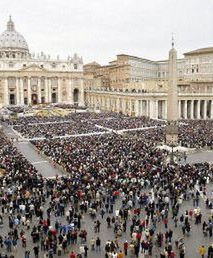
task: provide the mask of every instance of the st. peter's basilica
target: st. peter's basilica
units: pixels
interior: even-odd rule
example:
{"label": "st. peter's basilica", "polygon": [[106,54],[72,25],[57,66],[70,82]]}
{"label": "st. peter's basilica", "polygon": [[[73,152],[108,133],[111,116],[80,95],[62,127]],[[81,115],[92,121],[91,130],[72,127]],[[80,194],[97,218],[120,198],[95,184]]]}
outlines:
{"label": "st. peter's basilica", "polygon": [[84,104],[83,79],[83,59],[76,54],[72,57],[68,57],[67,60],[62,60],[58,57],[53,60],[49,55],[45,55],[43,52],[37,55],[30,53],[28,45],[24,37],[20,33],[16,31],[15,25],[10,16],[10,18],[5,31],[0,35],[0,107],[10,105],[33,105],[41,103],[68,103],[83,106]]}

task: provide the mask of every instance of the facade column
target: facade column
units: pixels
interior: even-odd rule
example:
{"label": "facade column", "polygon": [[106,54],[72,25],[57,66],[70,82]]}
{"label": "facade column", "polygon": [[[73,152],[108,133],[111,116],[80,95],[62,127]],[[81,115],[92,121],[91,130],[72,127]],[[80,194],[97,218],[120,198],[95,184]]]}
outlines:
{"label": "facade column", "polygon": [[162,102],[162,119],[165,119],[165,109],[166,111],[165,106],[165,100],[162,100],[161,104]]}
{"label": "facade column", "polygon": [[61,78],[58,78],[58,103],[61,103],[62,101],[62,96],[61,83]]}
{"label": "facade column", "polygon": [[178,103],[178,116],[180,120],[181,118],[181,100],[179,100]]}
{"label": "facade column", "polygon": [[49,94],[48,91],[49,93],[48,82],[48,78],[45,78],[45,103],[48,103],[49,101],[49,96],[48,98]]}
{"label": "facade column", "polygon": [[52,101],[52,96],[51,83],[51,78],[48,78],[48,102],[51,103]]}
{"label": "facade column", "polygon": [[17,78],[15,79],[16,89],[16,105],[20,105],[20,83],[19,78]]}
{"label": "facade column", "polygon": [[187,119],[187,100],[184,100],[184,119]]}
{"label": "facade column", "polygon": [[41,103],[41,79],[39,76],[38,81],[38,91],[37,89],[38,93],[38,103]]}
{"label": "facade column", "polygon": [[142,116],[142,100],[139,100],[139,116]]}
{"label": "facade column", "polygon": [[146,100],[146,116],[151,118],[150,111],[150,100]]}
{"label": "facade column", "polygon": [[120,112],[120,98],[117,98],[116,102],[117,106],[116,108],[118,113]]}
{"label": "facade column", "polygon": [[213,100],[211,100],[210,111],[210,118],[213,119]]}
{"label": "facade column", "polygon": [[[73,80],[71,77],[69,80],[69,89],[68,90],[69,94],[68,92],[69,99],[69,103],[72,105],[74,105],[74,95],[73,97],[74,92],[73,89],[74,91],[73,87],[74,89],[73,84]],[[94,98],[95,98],[93,95],[93,107],[95,103],[94,102]]]}
{"label": "facade column", "polygon": [[80,80],[80,99],[79,104],[80,106],[84,106],[84,81],[82,77]]}
{"label": "facade column", "polygon": [[200,109],[201,101],[199,99],[197,102],[197,119],[200,119]]}
{"label": "facade column", "polygon": [[150,103],[150,118],[152,119],[156,119],[157,117],[156,102],[155,100],[151,100]]}
{"label": "facade column", "polygon": [[29,76],[27,80],[28,84],[27,86],[29,87],[27,87],[28,91],[28,105],[31,105],[31,101],[32,103],[31,98],[32,100],[31,93],[31,80]]}
{"label": "facade column", "polygon": [[4,105],[7,105],[5,106],[9,105],[9,97],[8,84],[8,80],[6,77],[4,84]]}
{"label": "facade column", "polygon": [[135,116],[138,117],[140,113],[139,108],[139,100],[136,100],[135,103]]}
{"label": "facade column", "polygon": [[20,105],[24,105],[24,92],[23,83],[23,79],[21,78],[19,79],[20,85]]}
{"label": "facade column", "polygon": [[120,101],[122,101],[122,113],[125,114],[125,99],[124,98]]}
{"label": "facade column", "polygon": [[158,119],[159,117],[159,109],[158,100],[155,100],[155,104],[154,102],[155,108],[154,106],[155,114],[155,118]]}
{"label": "facade column", "polygon": [[207,102],[208,101],[204,100],[204,104],[203,109],[204,107],[203,114],[203,119],[207,119]]}
{"label": "facade column", "polygon": [[132,103],[131,99],[128,99],[128,113],[131,117],[132,113]]}
{"label": "facade column", "polygon": [[194,100],[191,100],[190,105],[190,118],[193,119],[194,119]]}
{"label": "facade column", "polygon": [[167,109],[168,102],[169,101],[165,100],[165,115],[164,119],[167,119],[167,115],[168,107]]}

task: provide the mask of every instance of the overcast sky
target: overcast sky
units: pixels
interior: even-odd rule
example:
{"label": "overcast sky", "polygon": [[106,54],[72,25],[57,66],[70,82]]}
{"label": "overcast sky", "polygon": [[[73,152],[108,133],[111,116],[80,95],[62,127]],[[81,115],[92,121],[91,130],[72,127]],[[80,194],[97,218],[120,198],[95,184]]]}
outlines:
{"label": "overcast sky", "polygon": [[66,57],[76,52],[83,57],[85,63],[95,60],[102,64],[106,64],[114,59],[116,55],[121,53],[133,55],[154,60],[167,59],[168,51],[171,45],[171,36],[173,31],[175,38],[175,44],[180,58],[184,52],[203,47],[213,46],[213,0],[0,0],[0,31],[4,31],[9,15],[11,15],[17,30],[24,36],[28,43],[31,53],[43,51],[47,54],[54,56],[58,54],[62,57]]}

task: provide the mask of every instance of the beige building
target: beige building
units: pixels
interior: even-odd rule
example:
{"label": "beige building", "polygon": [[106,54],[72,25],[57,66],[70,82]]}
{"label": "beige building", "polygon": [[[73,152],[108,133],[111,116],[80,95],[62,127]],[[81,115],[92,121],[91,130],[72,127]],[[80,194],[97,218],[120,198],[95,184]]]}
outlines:
{"label": "beige building", "polygon": [[[86,95],[85,104],[91,108],[119,112],[135,116],[141,116],[145,115],[154,118],[167,118],[168,69],[168,60],[158,61],[153,61],[137,57],[122,54],[117,56],[117,59],[111,62],[106,66],[102,66],[94,62],[84,66],[84,83]],[[186,119],[213,119],[213,48],[205,48],[185,53],[183,59],[177,59],[177,73],[178,95],[178,117]]]}
{"label": "beige building", "polygon": [[35,105],[41,103],[66,103],[84,106],[83,70],[83,63],[82,58],[75,54],[72,58],[68,56],[67,60],[62,60],[58,57],[54,59],[43,53],[36,55],[29,52],[28,44],[22,35],[16,31],[14,24],[10,17],[6,30],[0,36],[0,107],[11,105]]}

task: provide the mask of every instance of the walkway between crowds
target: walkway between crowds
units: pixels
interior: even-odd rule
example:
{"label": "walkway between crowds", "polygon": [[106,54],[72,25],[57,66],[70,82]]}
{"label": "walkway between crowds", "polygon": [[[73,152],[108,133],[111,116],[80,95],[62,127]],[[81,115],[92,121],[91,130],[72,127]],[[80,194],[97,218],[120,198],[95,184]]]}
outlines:
{"label": "walkway between crowds", "polygon": [[[55,167],[51,164],[50,163],[48,159],[46,159],[40,155],[38,153],[30,142],[23,141],[25,142],[19,141],[15,141],[14,144],[22,154],[26,157],[28,161],[34,165],[34,166],[38,171],[41,174],[45,177],[53,177],[57,175],[61,175],[64,173],[63,172]],[[3,123],[3,129],[5,133],[8,137],[12,139],[16,139],[18,137],[17,136],[14,131],[10,128],[9,127],[5,127]]]}

